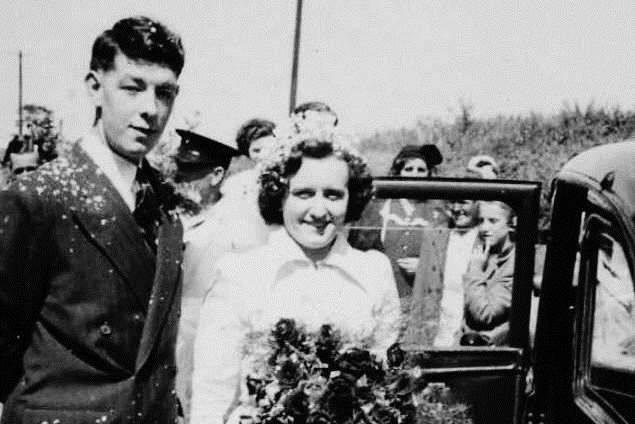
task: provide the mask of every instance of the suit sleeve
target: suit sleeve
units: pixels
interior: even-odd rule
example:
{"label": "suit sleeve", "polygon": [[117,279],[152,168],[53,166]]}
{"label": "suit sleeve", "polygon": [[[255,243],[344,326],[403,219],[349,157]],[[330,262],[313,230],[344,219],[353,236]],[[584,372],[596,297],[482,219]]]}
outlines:
{"label": "suit sleeve", "polygon": [[33,208],[34,200],[24,193],[19,193],[12,191],[0,191],[0,401],[4,401],[22,375],[22,357],[35,317],[37,308],[41,301],[42,293],[41,278],[46,247],[37,247],[34,240],[39,239],[38,233],[41,226],[41,219],[33,219]]}

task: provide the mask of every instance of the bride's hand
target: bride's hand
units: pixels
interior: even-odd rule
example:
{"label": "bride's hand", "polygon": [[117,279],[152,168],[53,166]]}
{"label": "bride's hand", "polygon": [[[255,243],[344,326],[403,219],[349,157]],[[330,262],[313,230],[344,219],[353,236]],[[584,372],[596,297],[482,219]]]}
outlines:
{"label": "bride's hand", "polygon": [[402,270],[409,274],[414,274],[416,271],[419,261],[420,260],[416,257],[409,257],[405,258],[401,258],[397,259],[397,263]]}

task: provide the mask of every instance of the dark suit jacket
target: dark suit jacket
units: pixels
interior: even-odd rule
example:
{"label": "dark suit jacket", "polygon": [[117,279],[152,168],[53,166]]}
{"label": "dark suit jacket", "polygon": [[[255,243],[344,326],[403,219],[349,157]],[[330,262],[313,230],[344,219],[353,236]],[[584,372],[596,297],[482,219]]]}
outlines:
{"label": "dark suit jacket", "polygon": [[130,423],[173,423],[176,417],[177,402],[174,390],[175,365],[174,352],[180,304],[180,265],[182,254],[182,228],[179,220],[168,208],[169,193],[145,160],[144,167],[159,203],[158,247],[155,254],[146,244],[128,207],[108,179],[77,144],[70,154],[45,165],[13,183],[9,190],[0,192],[0,401],[6,401],[1,423]]}

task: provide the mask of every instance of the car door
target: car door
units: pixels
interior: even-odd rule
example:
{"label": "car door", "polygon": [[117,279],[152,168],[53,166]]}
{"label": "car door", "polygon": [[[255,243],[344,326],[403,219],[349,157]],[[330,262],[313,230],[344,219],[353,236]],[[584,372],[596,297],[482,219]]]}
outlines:
{"label": "car door", "polygon": [[[384,251],[391,260],[402,302],[403,322],[400,339],[403,348],[409,352],[429,382],[449,388],[454,397],[467,405],[475,423],[520,423],[523,408],[526,372],[529,366],[529,320],[540,184],[536,182],[431,178],[426,179],[382,177],[374,180],[375,197],[360,220],[349,227],[349,240],[353,246],[363,249],[374,248]],[[508,225],[515,258],[499,259],[492,272],[505,267],[507,285],[498,295],[488,294],[494,303],[500,298],[504,302],[496,307],[500,316],[487,321],[490,326],[466,325],[467,319],[472,313],[468,306],[469,292],[466,279],[474,265],[471,256],[480,243],[478,220],[488,206],[495,204],[510,210]],[[457,220],[449,209],[452,202],[472,200],[477,209],[470,231],[470,241],[455,242],[464,235],[456,227]],[[504,329],[504,337],[499,337],[498,327]]]}
{"label": "car door", "polygon": [[591,422],[616,423],[635,423],[635,295],[632,274],[629,264],[629,247],[616,222],[612,222],[610,215],[600,209],[590,209],[585,216],[579,268],[577,308],[580,312],[576,317],[573,345],[575,355],[574,380],[574,407]]}
{"label": "car door", "polygon": [[[625,169],[623,176],[631,177],[632,163],[623,169],[617,164],[616,156],[605,153],[601,157],[608,166],[603,167],[597,164],[598,156],[590,156],[593,160],[582,157],[575,166],[560,174],[554,183],[554,189],[551,240],[546,255],[535,348],[535,394],[530,422],[551,423],[572,422],[581,423],[620,423],[635,422],[635,306],[633,282],[633,267],[635,255],[632,203],[627,196],[633,186],[614,176]],[[583,166],[595,171],[600,177],[589,178]],[[620,151],[617,159],[625,159],[626,155]]]}

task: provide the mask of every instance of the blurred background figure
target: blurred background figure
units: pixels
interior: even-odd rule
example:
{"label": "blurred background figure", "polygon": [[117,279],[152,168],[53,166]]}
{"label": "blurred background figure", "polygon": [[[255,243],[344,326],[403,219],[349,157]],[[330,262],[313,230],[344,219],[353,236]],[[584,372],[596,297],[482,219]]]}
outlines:
{"label": "blurred background figure", "polygon": [[[407,199],[389,199],[383,202],[374,200],[365,211],[362,218],[357,224],[358,229],[352,229],[349,234],[349,239],[352,245],[363,250],[372,248],[382,251],[391,259],[398,291],[401,298],[409,297],[412,293],[412,287],[419,260],[421,243],[423,238],[423,229],[439,226],[445,226],[447,222],[443,202],[432,199]],[[426,178],[436,175],[436,168],[443,160],[441,153],[434,144],[404,146],[394,158],[389,172],[391,176],[411,178]]]}
{"label": "blurred background figure", "polygon": [[[445,250],[445,261],[441,264],[443,271],[443,287],[440,311],[440,318],[439,331],[434,342],[434,346],[451,346],[458,343],[458,336],[463,315],[464,297],[463,278],[468,268],[471,253],[475,245],[478,232],[476,226],[476,202],[472,200],[452,200],[447,203],[449,233]],[[443,245],[436,247],[443,250]]]}
{"label": "blurred background figure", "polygon": [[420,145],[407,145],[403,147],[393,160],[389,173],[391,176],[412,177],[432,177],[437,175],[437,166],[441,164],[443,160],[441,153],[435,145],[430,144]]}
{"label": "blurred background figure", "polygon": [[230,175],[223,185],[222,192],[226,202],[232,204],[231,208],[240,213],[243,220],[249,224],[259,236],[268,233],[269,228],[260,214],[257,203],[258,191],[258,180],[259,170],[262,162],[268,159],[278,147],[278,141],[275,134],[276,124],[270,120],[255,118],[247,121],[238,129],[236,136],[236,144],[241,154],[249,159],[233,168],[236,163],[232,164],[232,169],[240,169],[240,171]]}
{"label": "blurred background figure", "polygon": [[251,204],[256,202],[257,196],[257,188],[258,170],[253,168],[256,166],[270,155],[276,147],[276,141],[275,132],[276,124],[268,120],[256,118],[249,120],[243,124],[237,132],[236,141],[240,154],[249,159],[248,163],[239,167],[240,171],[229,176],[223,187],[223,193],[234,198],[238,201],[242,201]]}
{"label": "blurred background figure", "polygon": [[337,114],[334,112],[330,106],[323,102],[317,101],[308,101],[310,102],[305,102],[295,107],[291,116],[291,120],[297,132],[313,131],[318,130],[331,130],[337,126],[339,122]]}
{"label": "blurred background figure", "polygon": [[475,176],[479,178],[488,179],[497,179],[499,172],[499,168],[495,160],[491,156],[485,155],[477,155],[472,157],[469,161],[467,166],[467,170]]}
{"label": "blurred background figure", "polygon": [[181,201],[181,216],[184,223],[183,286],[182,310],[177,343],[177,389],[187,420],[191,393],[191,381],[193,354],[193,343],[198,323],[199,310],[208,287],[210,268],[224,253],[241,251],[264,242],[265,235],[258,226],[251,226],[250,221],[234,203],[227,201],[220,189],[232,158],[240,154],[234,142],[221,142],[201,134],[185,130],[176,130],[181,137],[181,143],[174,158],[177,168],[175,180]]}
{"label": "blurred background figure", "polygon": [[236,134],[236,142],[240,153],[252,160],[254,163],[258,163],[266,156],[268,151],[272,146],[275,141],[275,135],[274,133],[276,126],[274,122],[264,119],[254,118],[243,124]]}
{"label": "blurred background figure", "polygon": [[478,240],[473,250],[464,280],[465,300],[464,320],[462,328],[461,345],[507,345],[508,339],[515,252],[515,244],[511,236],[513,230],[514,212],[506,203],[498,201],[487,202],[478,202]]}
{"label": "blurred background figure", "polygon": [[186,233],[189,228],[194,228],[204,222],[206,214],[220,198],[220,185],[224,178],[231,159],[239,154],[238,149],[232,145],[217,141],[204,135],[187,130],[177,129],[177,133],[182,139],[174,159],[176,166],[175,184],[182,200],[181,213]]}
{"label": "blurred background figure", "polygon": [[11,166],[11,153],[20,153],[24,147],[24,143],[22,139],[17,135],[15,135],[8,144],[6,149],[4,155],[2,162],[2,166]]}
{"label": "blurred background figure", "polygon": [[419,260],[413,286],[412,300],[408,306],[409,315],[402,340],[405,344],[432,345],[436,347],[450,347],[459,343],[465,303],[464,298],[463,277],[467,270],[472,250],[476,242],[478,230],[475,225],[476,202],[472,200],[451,200],[446,202],[446,213],[448,217],[448,227],[423,228]]}

